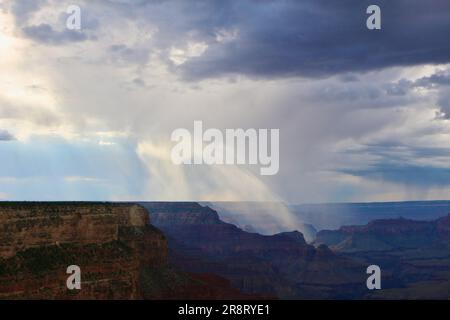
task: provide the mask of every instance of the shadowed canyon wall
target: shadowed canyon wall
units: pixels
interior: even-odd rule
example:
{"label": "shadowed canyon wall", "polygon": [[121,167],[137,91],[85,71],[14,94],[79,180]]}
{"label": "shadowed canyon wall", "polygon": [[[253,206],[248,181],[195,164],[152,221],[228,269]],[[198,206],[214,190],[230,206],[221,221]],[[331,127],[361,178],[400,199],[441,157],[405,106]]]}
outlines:
{"label": "shadowed canyon wall", "polygon": [[[142,297],[140,281],[142,268],[161,268],[167,264],[167,242],[163,234],[157,229],[150,225],[148,212],[141,206],[134,204],[88,203],[0,203],[0,298],[99,299],[138,299]],[[66,286],[67,275],[66,270],[69,265],[78,265],[82,271],[82,290],[68,290]]]}

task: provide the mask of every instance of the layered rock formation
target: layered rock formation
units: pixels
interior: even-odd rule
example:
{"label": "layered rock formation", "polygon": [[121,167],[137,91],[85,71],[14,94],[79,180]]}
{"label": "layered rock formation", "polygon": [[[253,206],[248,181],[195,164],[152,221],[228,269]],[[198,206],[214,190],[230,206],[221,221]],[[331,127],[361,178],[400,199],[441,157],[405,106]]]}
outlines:
{"label": "layered rock formation", "polygon": [[367,251],[384,251],[386,250],[431,247],[441,245],[449,244],[450,227],[450,215],[433,221],[419,221],[400,218],[401,219],[392,219],[376,220],[361,226],[344,226],[337,230],[325,230],[318,232],[316,240],[316,244],[325,244],[337,251],[344,252]]}
{"label": "layered rock formation", "polygon": [[337,254],[362,262],[367,265],[375,264],[381,267],[382,273],[382,290],[378,290],[368,293],[366,297],[374,299],[450,299],[450,215],[431,221],[418,221],[406,219],[390,219],[376,220],[361,226],[346,226],[334,231],[320,231],[317,236],[317,244],[328,244]]}
{"label": "layered rock formation", "polygon": [[[285,299],[449,299],[450,285],[450,215],[433,221],[416,221],[405,219],[387,219],[374,221],[364,226],[347,226],[335,231],[320,231],[314,247],[306,243],[301,232],[288,232],[267,236],[247,232],[231,224],[221,221],[217,213],[213,210],[195,203],[143,203],[151,211],[151,221],[169,237],[169,260],[179,268],[188,272],[206,272],[218,274],[230,280],[231,285],[247,293],[259,294],[267,297],[274,296]],[[366,271],[367,267],[374,264],[380,266],[382,273],[382,290],[368,290],[366,286],[367,275]]]}
{"label": "layered rock formation", "polygon": [[[448,299],[450,290],[450,215],[433,221],[412,221],[407,219],[378,220],[364,226],[348,226],[335,231],[321,231],[315,247],[306,243],[301,232],[284,232],[269,236],[245,231],[232,224],[221,221],[216,211],[196,203],[145,203],[143,205],[150,211],[150,219],[155,226],[149,224],[149,212],[137,204],[113,204],[113,203],[0,203],[0,299],[249,299],[249,298],[376,298],[376,299],[435,298],[435,299]],[[366,266],[376,264],[382,268],[382,289],[376,292],[366,290]],[[80,265],[82,271],[82,290],[68,290],[66,286],[68,265]]]}
{"label": "layered rock formation", "polygon": [[[89,203],[0,203],[0,298],[99,299],[138,299],[142,297],[140,277],[142,268],[161,268],[167,264],[167,241],[160,231],[149,225],[148,212],[141,206],[133,204]],[[66,286],[66,270],[69,265],[78,265],[82,271],[82,290],[68,290]]]}
{"label": "layered rock formation", "polygon": [[[208,207],[204,207],[196,203],[142,203],[150,211],[152,222],[168,236],[170,251],[170,261],[179,268],[187,272],[215,273],[230,280],[233,286],[249,294],[258,294],[266,297],[289,298],[325,298],[355,295],[362,290],[366,290],[364,278],[365,274],[363,267],[347,259],[336,256],[325,246],[317,248],[307,244],[302,234],[296,231],[281,233],[269,236],[246,232],[235,226],[220,220],[217,212]],[[338,286],[340,290],[333,290]]]}

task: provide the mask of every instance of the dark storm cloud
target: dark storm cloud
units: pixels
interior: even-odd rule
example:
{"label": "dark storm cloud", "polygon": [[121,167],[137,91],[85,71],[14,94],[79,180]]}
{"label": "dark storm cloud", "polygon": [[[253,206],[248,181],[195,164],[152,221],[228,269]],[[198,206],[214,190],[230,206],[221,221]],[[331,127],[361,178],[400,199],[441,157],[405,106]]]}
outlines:
{"label": "dark storm cloud", "polygon": [[[16,26],[22,31],[24,36],[35,41],[47,44],[60,45],[72,42],[78,42],[90,39],[95,39],[95,37],[88,37],[84,32],[69,30],[65,27],[67,16],[65,9],[71,3],[52,2],[48,0],[15,0],[9,2],[10,6],[9,7],[14,16]],[[30,23],[34,15],[35,15],[43,9],[54,6],[56,10],[60,11],[60,16],[56,29],[48,20],[40,24],[34,24]],[[86,7],[84,7],[83,16],[83,30],[95,30],[98,26],[98,20],[90,15]]]}
{"label": "dark storm cloud", "polygon": [[380,164],[366,169],[344,170],[342,172],[367,178],[391,182],[398,184],[404,184],[412,187],[416,186],[421,187],[430,187],[434,186],[438,187],[442,187],[450,185],[450,168],[443,168],[402,164]]}
{"label": "dark storm cloud", "polygon": [[[406,163],[416,159],[430,158],[431,159],[437,157],[450,157],[450,148],[434,147],[425,147],[409,146],[404,144],[393,142],[394,141],[388,142],[377,144],[370,144],[365,146],[362,150],[356,151],[356,153],[369,153],[375,155],[382,156],[387,162],[392,163]],[[346,151],[346,153],[352,153],[352,151]],[[431,134],[431,131],[426,132]]]}
{"label": "dark storm cloud", "polygon": [[124,61],[130,63],[145,64],[149,58],[149,54],[148,50],[141,49],[137,48],[131,48],[121,44],[117,44],[109,47],[109,50],[111,54],[111,57],[115,59],[120,61]]}
{"label": "dark storm cloud", "polygon": [[[182,16],[166,21],[165,27],[172,30],[179,26],[178,34],[189,32],[203,37],[208,43],[209,47],[205,54],[178,67],[186,77],[195,79],[213,77],[230,74],[243,74],[255,77],[269,77],[296,76],[318,77],[347,72],[361,72],[393,66],[404,66],[428,63],[450,63],[450,0],[399,0],[395,1],[385,0],[376,1],[382,12],[382,30],[367,30],[366,25],[366,8],[375,1],[347,0],[263,1],[237,0],[235,1],[194,1],[187,4],[177,3],[183,7]],[[236,40],[223,43],[215,41],[215,32],[222,28],[238,30],[239,35]],[[178,18],[184,22],[174,21]]]}
{"label": "dark storm cloud", "polygon": [[15,140],[15,137],[7,131],[3,130],[0,130],[0,142],[5,141],[10,141]]}
{"label": "dark storm cloud", "polygon": [[441,91],[440,95],[438,99],[438,103],[440,107],[442,112],[444,112],[445,116],[446,119],[450,118],[450,93],[447,89],[447,91]]}
{"label": "dark storm cloud", "polygon": [[15,20],[17,25],[21,25],[27,22],[29,18],[32,14],[40,9],[40,7],[44,5],[48,1],[44,0],[14,0],[12,3],[11,9],[13,14],[14,14],[16,20]]}
{"label": "dark storm cloud", "polygon": [[27,37],[36,41],[48,44],[62,44],[72,42],[77,42],[84,41],[88,39],[87,35],[81,32],[65,29],[62,31],[57,31],[53,29],[51,25],[45,24],[42,24],[34,26],[28,26],[23,28],[23,32]]}
{"label": "dark storm cloud", "polygon": [[[171,64],[168,53],[172,47],[183,47],[189,41],[202,41],[208,44],[208,50],[202,55],[177,66],[172,64],[173,70],[180,72],[187,79],[197,79],[219,77],[225,75],[244,75],[264,78],[297,76],[312,77],[323,77],[336,74],[349,74],[395,66],[405,66],[429,63],[450,63],[450,1],[446,0],[376,0],[305,0],[301,1],[293,0],[278,1],[274,0],[191,0],[103,0],[94,4],[82,1],[83,15],[98,4],[107,10],[112,9],[117,10],[122,18],[146,23],[157,26],[158,31],[151,50],[160,51],[166,54],[166,61]],[[37,41],[56,44],[86,40],[86,34],[66,31],[56,31],[47,24],[31,26],[26,23],[28,16],[46,1],[19,0],[12,5],[16,19],[23,22],[27,36]],[[374,4],[381,6],[382,30],[370,30],[366,29],[367,7]],[[217,34],[223,32],[236,32],[236,38],[226,41],[218,41]],[[123,52],[126,59],[135,58],[133,48]],[[144,54],[139,54],[138,59],[145,60]]]}
{"label": "dark storm cloud", "polygon": [[378,157],[383,160],[367,164],[365,168],[349,168],[337,171],[345,173],[372,179],[385,181],[412,186],[443,186],[450,185],[450,168],[433,165],[420,165],[419,162],[429,160],[450,158],[450,148],[422,147],[407,146],[406,144],[388,143],[368,145],[361,150],[355,151],[346,151],[346,155],[359,154],[363,153]]}
{"label": "dark storm cloud", "polygon": [[411,90],[418,88],[433,89],[437,91],[437,100],[436,102],[439,107],[445,118],[450,118],[450,92],[449,88],[450,84],[450,69],[446,69],[437,72],[429,76],[420,78],[414,81],[403,79],[394,83],[389,84],[385,86],[386,93],[391,96],[407,96],[411,94]]}
{"label": "dark storm cloud", "polygon": [[446,71],[441,71],[434,74],[430,76],[421,78],[420,79],[415,81],[414,85],[418,87],[420,86],[425,87],[432,87],[436,85],[450,85],[450,70],[444,70]]}
{"label": "dark storm cloud", "polygon": [[409,89],[420,88],[428,88],[426,89],[436,88],[444,86],[450,86],[450,69],[446,69],[444,70],[438,71],[433,74],[429,76],[423,77],[413,81],[405,79],[402,79],[397,82],[392,84],[388,89],[388,93],[395,94],[400,94],[402,95],[408,93]]}

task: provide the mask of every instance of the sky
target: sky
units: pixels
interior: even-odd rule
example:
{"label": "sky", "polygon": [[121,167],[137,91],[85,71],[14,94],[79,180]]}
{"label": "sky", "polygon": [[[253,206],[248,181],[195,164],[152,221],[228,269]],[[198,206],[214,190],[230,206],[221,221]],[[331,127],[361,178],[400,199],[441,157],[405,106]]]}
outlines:
{"label": "sky", "polygon": [[[121,200],[282,201],[288,203],[386,201],[450,199],[450,0],[405,0],[389,1],[339,0],[280,0],[180,1],[160,0],[0,0],[0,200]],[[275,128],[280,130],[280,170],[275,176],[260,176],[259,167],[238,165],[208,166],[204,165],[178,166],[171,162],[171,133],[178,128],[192,129],[195,120],[201,120],[207,128]],[[368,30],[366,8],[375,3],[381,8],[382,30]],[[78,5],[81,9],[81,30],[66,29],[68,5]]]}

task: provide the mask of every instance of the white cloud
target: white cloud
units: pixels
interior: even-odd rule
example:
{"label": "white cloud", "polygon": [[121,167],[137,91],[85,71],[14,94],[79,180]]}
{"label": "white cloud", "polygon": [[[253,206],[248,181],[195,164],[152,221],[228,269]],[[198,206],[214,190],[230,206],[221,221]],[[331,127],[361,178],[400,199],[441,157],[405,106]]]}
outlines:
{"label": "white cloud", "polygon": [[209,46],[204,42],[192,43],[194,42],[189,42],[185,48],[170,48],[169,58],[174,64],[178,66],[183,64],[192,58],[199,57],[205,53]]}

